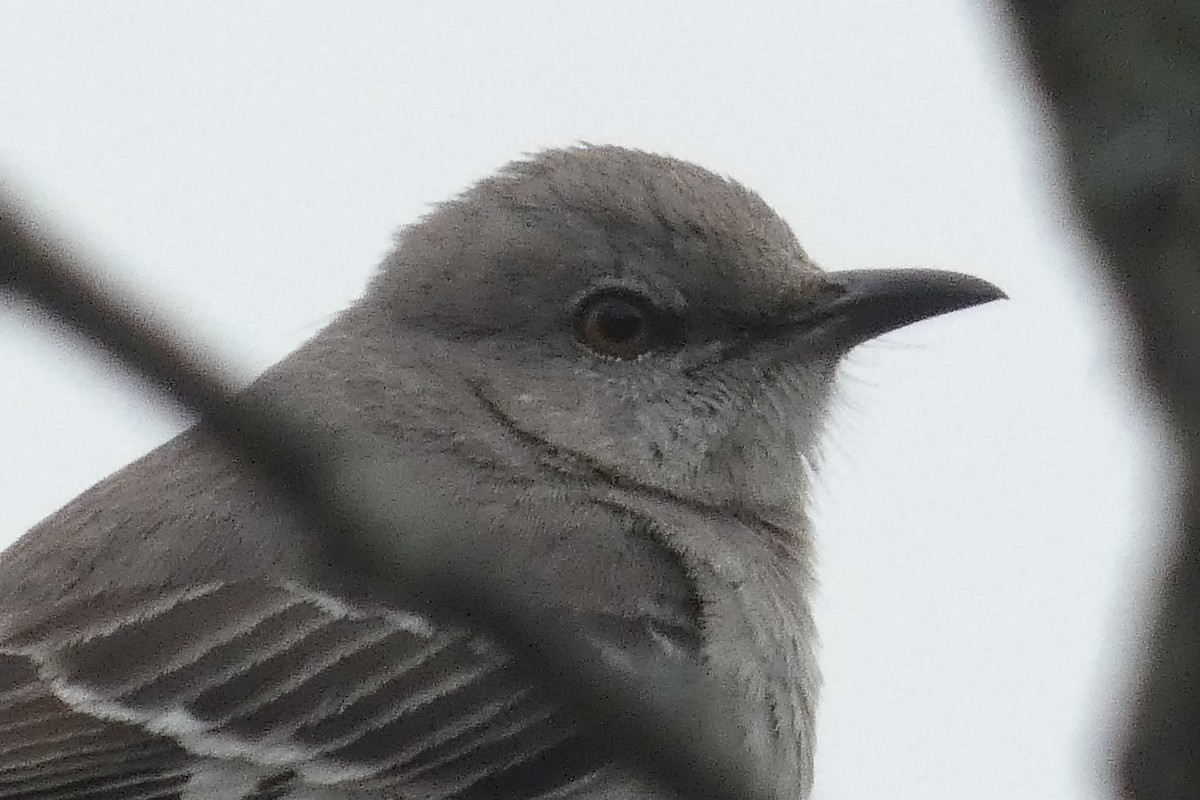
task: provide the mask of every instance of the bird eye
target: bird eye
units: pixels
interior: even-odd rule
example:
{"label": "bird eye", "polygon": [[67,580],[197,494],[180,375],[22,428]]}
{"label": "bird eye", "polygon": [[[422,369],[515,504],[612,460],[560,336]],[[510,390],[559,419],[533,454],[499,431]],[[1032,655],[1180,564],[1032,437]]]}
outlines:
{"label": "bird eye", "polygon": [[580,342],[598,355],[619,359],[635,358],[650,350],[655,341],[657,312],[654,306],[641,296],[625,291],[608,291],[596,294],[584,300],[579,306],[576,321],[576,331]]}

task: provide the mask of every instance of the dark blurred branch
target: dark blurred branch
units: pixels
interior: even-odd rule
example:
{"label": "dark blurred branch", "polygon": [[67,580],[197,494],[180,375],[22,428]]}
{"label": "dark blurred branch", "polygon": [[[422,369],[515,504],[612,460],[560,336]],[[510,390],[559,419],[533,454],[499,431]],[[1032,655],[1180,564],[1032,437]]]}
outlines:
{"label": "dark blurred branch", "polygon": [[468,523],[452,509],[436,505],[433,492],[423,492],[390,464],[371,457],[370,442],[362,442],[362,452],[339,450],[328,433],[302,424],[283,408],[234,393],[221,370],[205,361],[120,297],[103,290],[89,275],[96,274],[21,218],[15,205],[0,198],[0,287],[26,294],[73,330],[102,345],[173,398],[199,413],[206,428],[242,463],[253,466],[335,541],[356,574],[373,577],[379,586],[402,587],[404,603],[416,602],[440,617],[466,621],[504,644],[528,675],[574,714],[595,748],[692,800],[778,800],[745,762],[735,731],[709,713],[714,690],[706,675],[646,665],[647,673],[632,677],[604,663],[576,628],[524,599],[519,587],[504,586],[476,567],[472,554],[453,552],[454,527]]}
{"label": "dark blurred branch", "polygon": [[1196,484],[1200,473],[1200,181],[1200,6],[1193,0],[1008,0],[1037,75],[1055,113],[1069,171],[1087,223],[1106,256],[1104,266],[1123,291],[1140,334],[1138,348],[1149,383],[1164,402],[1184,459],[1185,475],[1181,531],[1170,572],[1164,577],[1155,629],[1122,758],[1120,780],[1126,793],[1141,800],[1200,796],[1200,493]]}

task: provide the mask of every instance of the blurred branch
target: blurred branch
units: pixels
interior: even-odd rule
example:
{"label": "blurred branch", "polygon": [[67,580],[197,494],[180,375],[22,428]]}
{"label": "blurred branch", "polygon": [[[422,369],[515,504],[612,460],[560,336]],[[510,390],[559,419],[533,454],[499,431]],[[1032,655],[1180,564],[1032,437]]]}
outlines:
{"label": "blurred branch", "polygon": [[282,407],[235,393],[222,371],[195,355],[197,351],[171,339],[164,329],[87,276],[97,274],[39,232],[39,226],[20,217],[15,204],[0,197],[0,286],[26,294],[76,332],[101,344],[167,394],[199,413],[206,428],[242,463],[254,466],[338,545],[330,549],[346,554],[349,568],[383,586],[401,586],[405,603],[416,601],[440,617],[464,622],[502,642],[531,679],[572,712],[594,747],[690,800],[776,800],[767,782],[753,775],[727,719],[713,719],[710,702],[717,690],[700,670],[693,674],[646,664],[647,673],[631,676],[603,662],[574,626],[525,600],[518,587],[504,586],[476,567],[470,554],[451,551],[455,526],[470,524],[452,509],[435,505],[434,497],[370,453],[339,450],[328,433],[300,423]]}
{"label": "blurred branch", "polygon": [[1182,527],[1170,572],[1164,576],[1152,643],[1125,742],[1120,779],[1126,793],[1141,800],[1195,796],[1200,790],[1200,486],[1200,235],[1200,9],[1193,0],[1008,0],[1015,20],[1057,121],[1069,172],[1088,225],[1107,257],[1104,266],[1123,291],[1140,334],[1139,353],[1150,384],[1164,402],[1185,461]]}

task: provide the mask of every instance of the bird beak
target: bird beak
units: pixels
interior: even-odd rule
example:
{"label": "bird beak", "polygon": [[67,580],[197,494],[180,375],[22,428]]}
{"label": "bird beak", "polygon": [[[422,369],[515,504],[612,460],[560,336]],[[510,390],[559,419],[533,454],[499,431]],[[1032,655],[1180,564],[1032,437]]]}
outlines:
{"label": "bird beak", "polygon": [[993,284],[972,276],[952,272],[918,269],[891,269],[887,270],[859,270],[828,273],[828,291],[805,310],[795,322],[806,327],[828,346],[843,352],[867,340],[922,320],[1008,297],[1005,293]]}

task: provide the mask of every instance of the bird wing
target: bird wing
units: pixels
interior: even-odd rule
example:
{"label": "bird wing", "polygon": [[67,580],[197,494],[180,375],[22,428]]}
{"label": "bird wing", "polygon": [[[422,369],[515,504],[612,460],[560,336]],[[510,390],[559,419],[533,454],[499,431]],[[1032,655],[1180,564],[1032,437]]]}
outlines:
{"label": "bird wing", "polygon": [[[579,745],[576,725],[524,677],[501,648],[477,633],[393,609],[356,604],[294,584],[260,581],[213,582],[175,591],[110,592],[0,618],[0,799],[43,800],[265,800],[290,797],[462,799],[549,796],[594,777],[602,767]],[[589,615],[586,628],[603,648],[652,652],[665,659],[694,658],[699,640],[691,620],[662,609],[640,617]]]}

